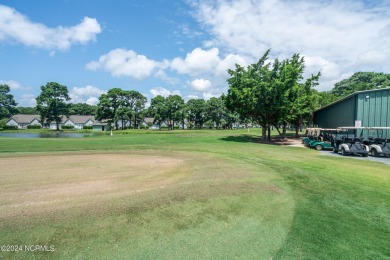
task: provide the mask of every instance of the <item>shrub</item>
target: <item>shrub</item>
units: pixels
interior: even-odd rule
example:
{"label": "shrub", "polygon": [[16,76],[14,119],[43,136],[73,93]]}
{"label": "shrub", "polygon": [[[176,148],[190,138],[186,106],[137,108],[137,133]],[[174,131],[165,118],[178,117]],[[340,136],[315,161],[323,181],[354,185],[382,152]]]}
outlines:
{"label": "shrub", "polygon": [[4,128],[5,125],[6,127],[7,120],[5,119],[1,119],[0,122],[0,128]]}
{"label": "shrub", "polygon": [[168,127],[166,126],[161,126],[160,129],[163,130],[168,130]]}
{"label": "shrub", "polygon": [[178,126],[174,126],[174,130],[179,130],[181,128]]}
{"label": "shrub", "polygon": [[83,126],[83,129],[93,129],[93,126]]}
{"label": "shrub", "polygon": [[17,130],[18,128],[18,126],[12,125],[7,125],[3,126],[3,129],[6,130]]}
{"label": "shrub", "polygon": [[33,125],[29,125],[28,124],[27,129],[41,129],[42,128],[41,125],[37,124]]}
{"label": "shrub", "polygon": [[60,127],[62,128],[60,129],[65,129],[66,130],[70,129],[74,129],[74,126],[72,125],[64,125]]}
{"label": "shrub", "polygon": [[210,120],[209,120],[205,122],[205,126],[210,129],[212,129],[214,126],[214,122]]}

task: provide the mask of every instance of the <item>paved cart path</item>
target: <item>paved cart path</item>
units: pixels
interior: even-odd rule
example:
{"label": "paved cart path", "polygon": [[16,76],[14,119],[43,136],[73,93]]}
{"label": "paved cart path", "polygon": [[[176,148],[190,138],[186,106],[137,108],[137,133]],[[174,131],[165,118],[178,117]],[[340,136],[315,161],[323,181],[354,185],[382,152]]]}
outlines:
{"label": "paved cart path", "polygon": [[362,160],[378,162],[384,163],[390,165],[390,158],[388,157],[373,157],[371,156],[367,157],[363,157],[359,155],[355,155],[343,156],[340,154],[333,153],[332,151],[320,151],[320,154],[327,156],[337,156],[346,158]]}

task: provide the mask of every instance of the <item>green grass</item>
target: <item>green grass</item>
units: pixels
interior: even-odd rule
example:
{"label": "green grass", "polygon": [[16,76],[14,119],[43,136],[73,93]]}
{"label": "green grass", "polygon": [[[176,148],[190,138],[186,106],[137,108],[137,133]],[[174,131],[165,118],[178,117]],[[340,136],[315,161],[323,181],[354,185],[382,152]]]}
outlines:
{"label": "green grass", "polygon": [[[355,259],[390,259],[390,166],[383,164],[345,158],[322,156],[315,150],[259,144],[259,130],[251,129],[249,134],[244,130],[171,131],[162,133],[158,131],[128,131],[122,135],[89,137],[80,139],[22,139],[0,138],[0,160],[24,159],[29,156],[62,156],[92,154],[128,154],[129,158],[134,156],[175,158],[183,163],[157,176],[148,176],[141,166],[139,174],[144,174],[145,182],[156,183],[173,180],[157,188],[135,193],[125,193],[138,180],[126,174],[115,180],[123,195],[112,197],[101,191],[96,191],[97,197],[81,197],[67,202],[66,208],[41,213],[35,208],[25,208],[25,213],[10,217],[3,210],[0,214],[0,244],[46,244],[55,246],[55,252],[36,252],[0,253],[0,258],[38,258],[99,259],[116,258],[139,259]],[[83,178],[81,173],[64,175],[53,172],[40,177],[31,172],[21,172],[14,176],[10,175],[11,169],[1,167],[0,172],[2,179],[0,186],[0,207],[10,211],[14,210],[4,198],[13,192],[17,194],[42,185],[57,185]],[[157,170],[161,165],[153,165]],[[129,167],[128,172],[135,171]]]}

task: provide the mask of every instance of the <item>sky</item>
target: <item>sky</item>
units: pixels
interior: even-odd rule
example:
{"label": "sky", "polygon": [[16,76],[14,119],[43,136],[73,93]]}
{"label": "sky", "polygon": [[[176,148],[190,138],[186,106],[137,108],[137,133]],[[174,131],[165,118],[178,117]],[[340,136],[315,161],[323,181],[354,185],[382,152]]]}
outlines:
{"label": "sky", "polygon": [[49,82],[56,82],[67,87],[73,103],[97,104],[99,96],[112,88],[138,91],[150,99],[158,95],[166,96],[176,94],[181,95],[184,99],[217,97],[228,90],[228,69],[234,69],[236,63],[245,66],[257,61],[267,50],[271,48],[270,60],[290,58],[295,52],[305,57],[305,78],[320,71],[322,75],[317,90],[323,91],[332,89],[336,83],[359,71],[370,71],[390,73],[390,1],[348,0],[186,0],[116,0],[112,1],[94,0],[17,0],[0,0],[0,84],[8,84],[19,106],[35,106],[35,99],[40,93],[40,87]]}

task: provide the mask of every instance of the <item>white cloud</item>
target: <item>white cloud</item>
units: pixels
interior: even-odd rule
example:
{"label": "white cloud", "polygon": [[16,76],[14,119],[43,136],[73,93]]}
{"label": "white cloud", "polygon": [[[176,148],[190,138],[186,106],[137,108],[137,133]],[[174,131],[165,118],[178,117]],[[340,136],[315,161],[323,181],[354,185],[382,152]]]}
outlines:
{"label": "white cloud", "polygon": [[97,105],[99,101],[97,97],[89,97],[86,101],[85,103],[89,105]]}
{"label": "white cloud", "polygon": [[88,85],[84,87],[73,87],[70,92],[73,94],[77,95],[86,96],[99,96],[106,93],[107,92],[96,87],[89,85]]}
{"label": "white cloud", "polygon": [[191,80],[190,84],[193,89],[200,92],[208,90],[211,86],[211,82],[209,80],[201,79],[196,79],[192,81]]}
{"label": "white cloud", "polygon": [[69,95],[71,98],[71,103],[86,103],[90,105],[96,105],[98,102],[98,97],[101,95],[106,93],[106,91],[90,85],[88,85],[84,87],[74,87],[69,91]]}
{"label": "white cloud", "polygon": [[36,95],[30,94],[23,94],[19,99],[18,106],[29,107],[35,107],[36,105]]}
{"label": "white cloud", "polygon": [[160,95],[164,97],[168,97],[170,95],[181,95],[181,92],[178,90],[171,91],[165,88],[161,87],[157,87],[152,89],[151,88],[150,93],[155,97],[159,95]]}
{"label": "white cloud", "polygon": [[161,68],[160,70],[159,70],[155,73],[155,77],[159,78],[173,85],[177,84],[181,81],[177,78],[168,76]]}
{"label": "white cloud", "polygon": [[[367,1],[359,0],[331,1],[313,1],[299,0],[295,1],[273,0],[261,0],[257,1],[245,0],[232,1],[228,0],[218,1],[193,1],[195,16],[202,26],[207,29],[212,37],[204,43],[208,48],[217,47],[231,53],[235,53],[257,59],[268,49],[272,47],[271,55],[277,56],[282,59],[290,57],[294,53],[304,53],[310,59],[314,59],[315,69],[321,69],[323,82],[332,82],[343,79],[339,77],[354,71],[390,71],[390,50],[388,46],[390,39],[390,3],[383,1],[367,4]],[[307,65],[307,71],[315,70]]]}
{"label": "white cloud", "polygon": [[25,45],[48,49],[54,49],[65,50],[69,49],[72,44],[85,44],[91,41],[95,41],[97,34],[101,33],[102,30],[100,25],[95,18],[84,17],[80,24],[74,26],[68,27],[59,26],[55,28],[50,28],[43,24],[30,21],[27,17],[13,9],[3,5],[0,5],[0,42],[8,39],[19,42]]}
{"label": "white cloud", "polygon": [[115,49],[100,57],[98,61],[92,61],[87,64],[86,67],[89,70],[96,71],[94,70],[102,69],[110,73],[115,77],[128,76],[137,79],[142,79],[151,76],[154,71],[159,68],[165,68],[169,65],[167,61],[158,62],[147,58],[146,56],[138,54],[132,50],[120,49]]}
{"label": "white cloud", "polygon": [[13,80],[0,80],[0,84],[4,84],[9,86],[11,90],[13,90],[20,89],[21,87],[20,83]]}
{"label": "white cloud", "polygon": [[203,96],[202,94],[204,100],[208,100],[213,97],[218,97],[222,94],[214,94],[210,92],[203,92]]}
{"label": "white cloud", "polygon": [[214,70],[220,61],[219,54],[219,49],[215,48],[208,50],[204,50],[200,48],[195,48],[192,52],[187,54],[185,59],[178,57],[174,58],[171,62],[171,68],[181,74],[198,75],[203,73],[207,73]]}
{"label": "white cloud", "polygon": [[200,98],[196,95],[188,95],[184,97],[184,99],[186,102],[191,99],[198,99]]}
{"label": "white cloud", "polygon": [[223,58],[220,54],[218,48],[213,48],[208,50],[204,50],[200,48],[196,48],[191,52],[187,54],[185,59],[178,57],[174,58],[171,62],[171,68],[181,74],[185,74],[196,77],[197,76],[206,76],[218,78],[220,80],[226,80],[228,77],[227,69],[235,69],[235,64],[240,64],[241,66],[245,66],[249,64],[248,59],[243,56],[236,54],[229,53]]}
{"label": "white cloud", "polygon": [[242,66],[246,66],[249,65],[249,62],[245,59],[239,55],[233,54],[228,54],[223,60],[222,59],[216,68],[215,75],[223,78],[226,79],[228,78],[228,69],[230,69],[234,70],[235,68],[235,64],[238,64]]}

